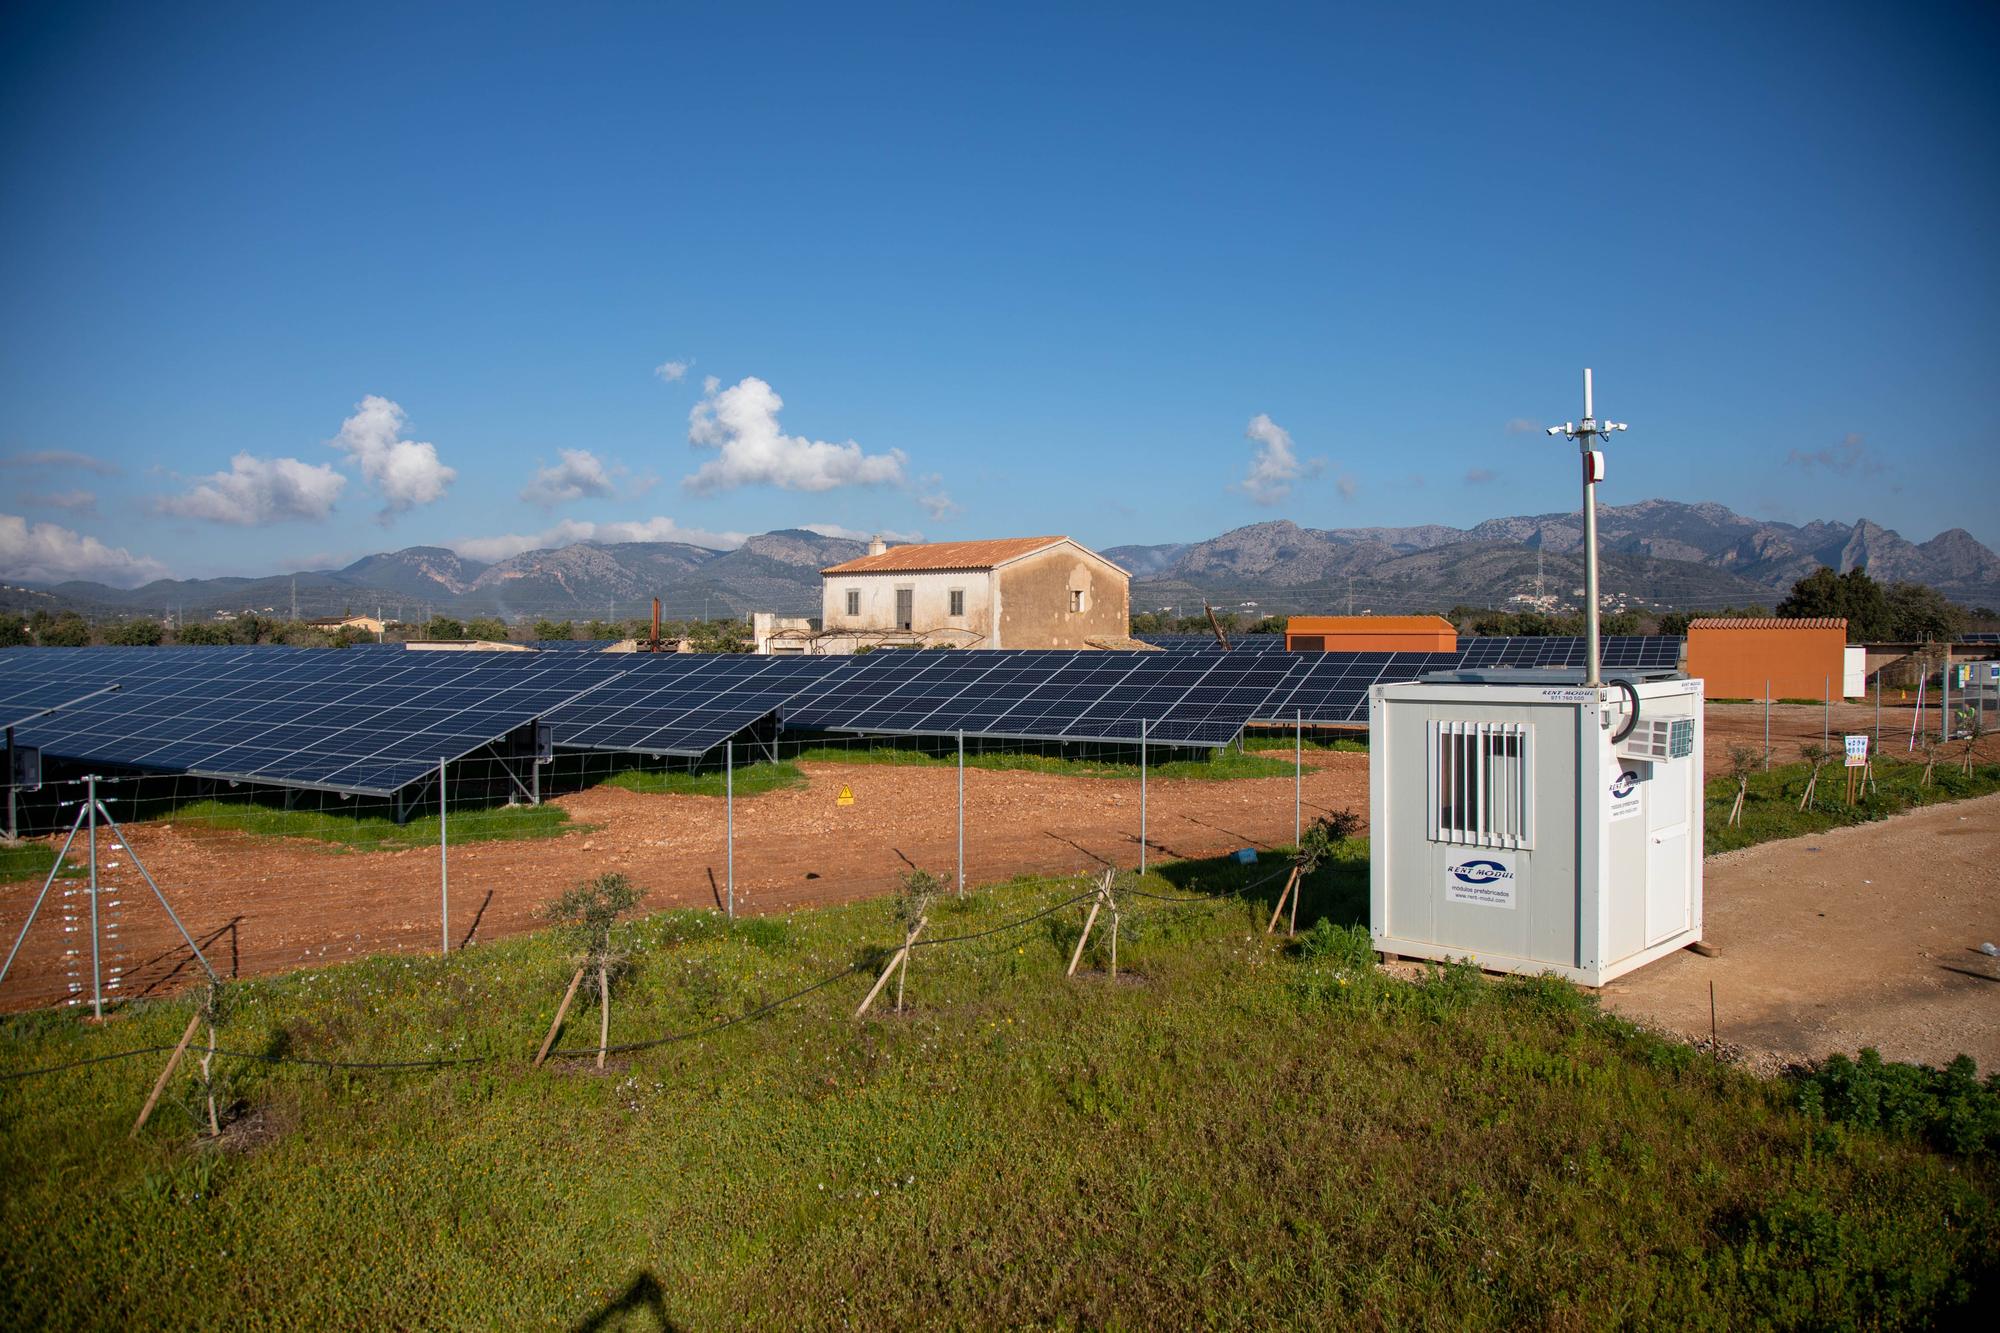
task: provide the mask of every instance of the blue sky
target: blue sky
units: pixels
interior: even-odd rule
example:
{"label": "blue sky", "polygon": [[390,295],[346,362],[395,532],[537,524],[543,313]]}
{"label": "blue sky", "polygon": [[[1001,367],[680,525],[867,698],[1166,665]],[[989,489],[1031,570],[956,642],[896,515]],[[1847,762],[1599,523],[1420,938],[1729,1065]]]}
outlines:
{"label": "blue sky", "polygon": [[1989,6],[1317,7],[1065,7],[607,6],[179,7],[25,3],[0,17],[0,485],[0,576],[114,580],[310,567],[422,542],[493,556],[532,541],[691,533],[706,541],[797,524],[954,537],[1064,531],[1094,545],[1196,539],[1272,517],[1318,527],[1446,522],[1573,508],[1574,463],[1535,427],[1578,415],[1580,367],[1596,367],[1600,410],[1625,421],[1603,499],[1711,499],[1771,519],[1872,518],[1919,540],[1956,525],[1998,545],[1994,367],[2000,348],[1995,12]]}

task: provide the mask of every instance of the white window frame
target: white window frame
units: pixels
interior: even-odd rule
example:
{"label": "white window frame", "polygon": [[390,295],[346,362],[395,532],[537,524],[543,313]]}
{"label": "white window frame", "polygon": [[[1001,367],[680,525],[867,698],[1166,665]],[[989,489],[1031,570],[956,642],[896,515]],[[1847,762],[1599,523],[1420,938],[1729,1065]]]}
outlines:
{"label": "white window frame", "polygon": [[1073,614],[1081,614],[1085,609],[1084,591],[1080,589],[1069,589],[1070,601],[1069,611]]}
{"label": "white window frame", "polygon": [[1429,839],[1442,844],[1525,850],[1533,845],[1534,813],[1532,724],[1523,722],[1484,722],[1435,720],[1426,723],[1427,749],[1426,775]]}

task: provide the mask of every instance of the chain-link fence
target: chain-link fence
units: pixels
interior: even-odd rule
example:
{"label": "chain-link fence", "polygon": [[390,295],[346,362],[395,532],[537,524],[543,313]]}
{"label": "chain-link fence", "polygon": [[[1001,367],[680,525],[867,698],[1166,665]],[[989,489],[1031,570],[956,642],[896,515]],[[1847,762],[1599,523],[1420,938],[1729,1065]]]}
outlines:
{"label": "chain-link fence", "polygon": [[947,737],[751,736],[697,759],[561,751],[546,763],[487,757],[456,760],[391,798],[244,785],[209,778],[94,775],[53,761],[40,785],[8,789],[17,838],[0,851],[0,946],[9,949],[0,1010],[63,1004],[89,1009],[174,991],[204,977],[269,973],[383,953],[451,951],[540,926],[545,905],[580,880],[611,872],[631,878],[649,911],[677,907],[756,916],[892,893],[911,871],[931,871],[952,891],[1015,878],[1151,865],[1291,846],[1299,824],[1338,808],[1366,811],[1366,755],[1352,738],[1275,728],[1221,750]]}

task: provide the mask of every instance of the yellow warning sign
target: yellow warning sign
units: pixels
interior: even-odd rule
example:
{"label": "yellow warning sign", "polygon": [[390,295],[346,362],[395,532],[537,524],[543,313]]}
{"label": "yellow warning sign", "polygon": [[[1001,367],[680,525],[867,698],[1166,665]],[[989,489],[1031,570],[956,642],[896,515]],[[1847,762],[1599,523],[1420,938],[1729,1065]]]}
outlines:
{"label": "yellow warning sign", "polygon": [[843,784],[836,801],[838,806],[852,806],[854,802],[854,797],[851,786]]}

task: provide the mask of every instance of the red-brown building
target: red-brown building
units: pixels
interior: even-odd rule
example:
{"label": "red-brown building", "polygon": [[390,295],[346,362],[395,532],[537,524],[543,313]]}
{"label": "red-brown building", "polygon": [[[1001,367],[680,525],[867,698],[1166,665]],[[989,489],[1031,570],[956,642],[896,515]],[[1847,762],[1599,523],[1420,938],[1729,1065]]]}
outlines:
{"label": "red-brown building", "polygon": [[1708,618],[1691,621],[1687,632],[1685,667],[1688,676],[1703,679],[1707,698],[1767,698],[1794,698],[1821,699],[1830,690],[1833,698],[1842,698],[1848,622],[1842,618],[1769,618],[1723,619]]}
{"label": "red-brown building", "polygon": [[1293,652],[1351,652],[1376,651],[1455,652],[1458,634],[1451,622],[1437,616],[1291,616],[1287,622],[1286,649]]}

